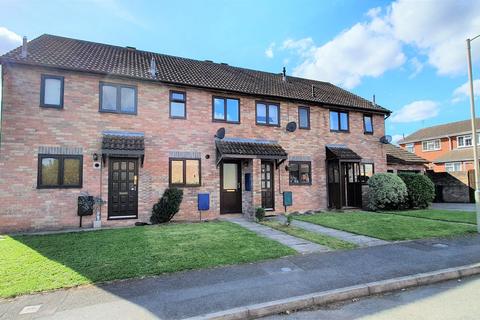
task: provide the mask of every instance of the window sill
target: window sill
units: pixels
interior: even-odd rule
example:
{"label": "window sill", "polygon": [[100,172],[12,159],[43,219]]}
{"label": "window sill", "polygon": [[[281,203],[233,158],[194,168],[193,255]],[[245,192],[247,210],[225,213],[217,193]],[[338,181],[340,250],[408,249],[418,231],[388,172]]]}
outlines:
{"label": "window sill", "polygon": [[44,108],[54,109],[63,110],[63,105],[52,105],[40,104],[39,107]]}
{"label": "window sill", "polygon": [[260,123],[256,122],[256,125],[260,126],[275,127],[281,127],[281,125],[279,124],[268,124]]}
{"label": "window sill", "polygon": [[137,115],[137,112],[122,112],[111,110],[104,110],[100,109],[99,112],[102,113],[110,113],[115,114],[132,115]]}
{"label": "window sill", "polygon": [[350,133],[350,131],[348,130],[336,130],[330,129],[330,132],[337,133]]}
{"label": "window sill", "polygon": [[186,117],[173,116],[169,116],[170,119],[174,119],[185,120],[188,118]]}
{"label": "window sill", "polygon": [[238,121],[230,121],[218,119],[212,119],[212,122],[220,123],[235,124],[239,124],[242,122]]}

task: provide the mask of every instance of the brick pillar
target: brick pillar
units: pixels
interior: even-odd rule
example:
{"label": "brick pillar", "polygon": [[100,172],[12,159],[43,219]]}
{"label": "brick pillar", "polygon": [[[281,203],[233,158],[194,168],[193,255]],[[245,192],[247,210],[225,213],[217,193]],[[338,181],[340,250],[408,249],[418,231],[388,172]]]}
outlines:
{"label": "brick pillar", "polygon": [[254,212],[257,207],[261,207],[262,203],[261,198],[261,159],[253,159],[252,178],[253,203],[253,208]]}

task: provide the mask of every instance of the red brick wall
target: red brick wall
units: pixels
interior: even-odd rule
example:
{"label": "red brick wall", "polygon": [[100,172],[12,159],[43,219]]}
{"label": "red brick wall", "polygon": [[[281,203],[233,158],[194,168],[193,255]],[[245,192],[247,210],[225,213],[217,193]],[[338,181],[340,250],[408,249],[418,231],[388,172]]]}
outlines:
{"label": "red brick wall", "polygon": [[[184,200],[176,219],[199,219],[196,202],[198,192],[211,192],[211,210],[202,214],[204,218],[217,218],[219,214],[219,171],[215,163],[214,134],[219,127],[226,127],[227,137],[256,138],[277,140],[291,156],[310,156],[312,160],[312,186],[288,186],[288,174],[283,165],[275,174],[276,212],[283,212],[280,190],[293,190],[294,206],[288,210],[297,211],[326,208],[327,202],[325,171],[325,144],[341,143],[346,144],[364,158],[374,160],[376,173],[386,171],[385,151],[378,140],[384,133],[383,115],[374,115],[375,135],[363,135],[362,113],[350,111],[350,133],[334,133],[329,131],[329,113],[327,108],[311,105],[311,130],[298,130],[293,133],[286,133],[285,126],[288,121],[297,121],[298,103],[279,101],[281,113],[281,127],[256,126],[255,121],[255,101],[259,97],[247,97],[195,89],[187,89],[187,120],[169,119],[169,90],[183,88],[90,74],[18,66],[4,66],[4,86],[2,128],[2,140],[0,148],[0,231],[43,229],[57,229],[77,226],[76,199],[81,190],[107,198],[108,168],[104,167],[102,177],[99,170],[93,169],[92,153],[100,153],[101,134],[102,130],[121,130],[145,133],[145,163],[139,174],[139,221],[148,221],[152,205],[161,195],[168,184],[168,160],[170,151],[196,151],[202,154],[202,187],[184,189]],[[83,147],[83,189],[36,189],[38,146]],[[99,113],[99,80],[138,86],[138,115]],[[58,110],[39,107],[41,73],[64,75],[64,110]],[[212,94],[241,98],[241,124],[230,124],[211,122]],[[259,204],[258,181],[260,161],[253,161],[253,184],[256,188],[253,193],[254,205]],[[107,205],[102,208],[103,226],[130,225],[137,220],[107,221]],[[93,217],[84,218],[84,226],[91,226]],[[211,159],[204,159],[208,153]]]}

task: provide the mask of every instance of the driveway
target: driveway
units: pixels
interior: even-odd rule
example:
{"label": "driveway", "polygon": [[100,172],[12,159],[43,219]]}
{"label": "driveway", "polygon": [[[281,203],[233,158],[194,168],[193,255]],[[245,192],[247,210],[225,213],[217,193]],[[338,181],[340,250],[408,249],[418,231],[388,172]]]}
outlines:
{"label": "driveway", "polygon": [[432,209],[446,210],[459,211],[475,211],[475,204],[473,203],[432,203],[431,206]]}

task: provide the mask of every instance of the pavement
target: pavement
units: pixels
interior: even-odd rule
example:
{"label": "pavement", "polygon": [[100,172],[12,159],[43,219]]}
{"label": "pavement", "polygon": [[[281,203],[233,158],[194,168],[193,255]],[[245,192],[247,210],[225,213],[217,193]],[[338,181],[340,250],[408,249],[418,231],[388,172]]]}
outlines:
{"label": "pavement", "polygon": [[305,254],[315,252],[327,252],[331,250],[328,247],[299,238],[289,235],[285,233],[257,223],[249,221],[242,217],[238,218],[231,218],[227,220],[231,222],[235,223],[241,226],[262,236],[266,237],[270,239],[278,242],[291,248],[300,253]]}
{"label": "pavement", "polygon": [[446,210],[459,211],[475,211],[475,204],[473,203],[432,203],[431,206],[432,209]]}
{"label": "pavement", "polygon": [[24,296],[8,300],[0,300],[0,319],[158,319],[181,319],[246,306],[378,281],[401,277],[480,262],[480,234],[458,238],[448,239],[421,240],[368,247],[354,250],[299,255],[257,263],[231,266],[177,273],[148,278],[116,282],[95,286],[89,286],[46,293]]}
{"label": "pavement", "polygon": [[479,320],[480,310],[480,277],[476,276],[468,279],[453,280],[426,286],[359,299],[354,302],[338,303],[312,310],[303,311],[290,314],[277,315],[264,318],[264,320],[349,320],[353,319],[376,320],[402,320],[406,319],[427,320],[449,320],[453,319],[472,320]]}
{"label": "pavement", "polygon": [[[388,244],[390,242],[383,240],[367,236],[355,234],[344,231],[339,230],[318,225],[315,224],[297,220],[294,220],[290,223],[294,226],[313,232],[321,234],[343,240],[352,243],[356,244],[360,247],[364,247]],[[287,219],[283,216],[278,216],[277,219],[283,222]]]}

